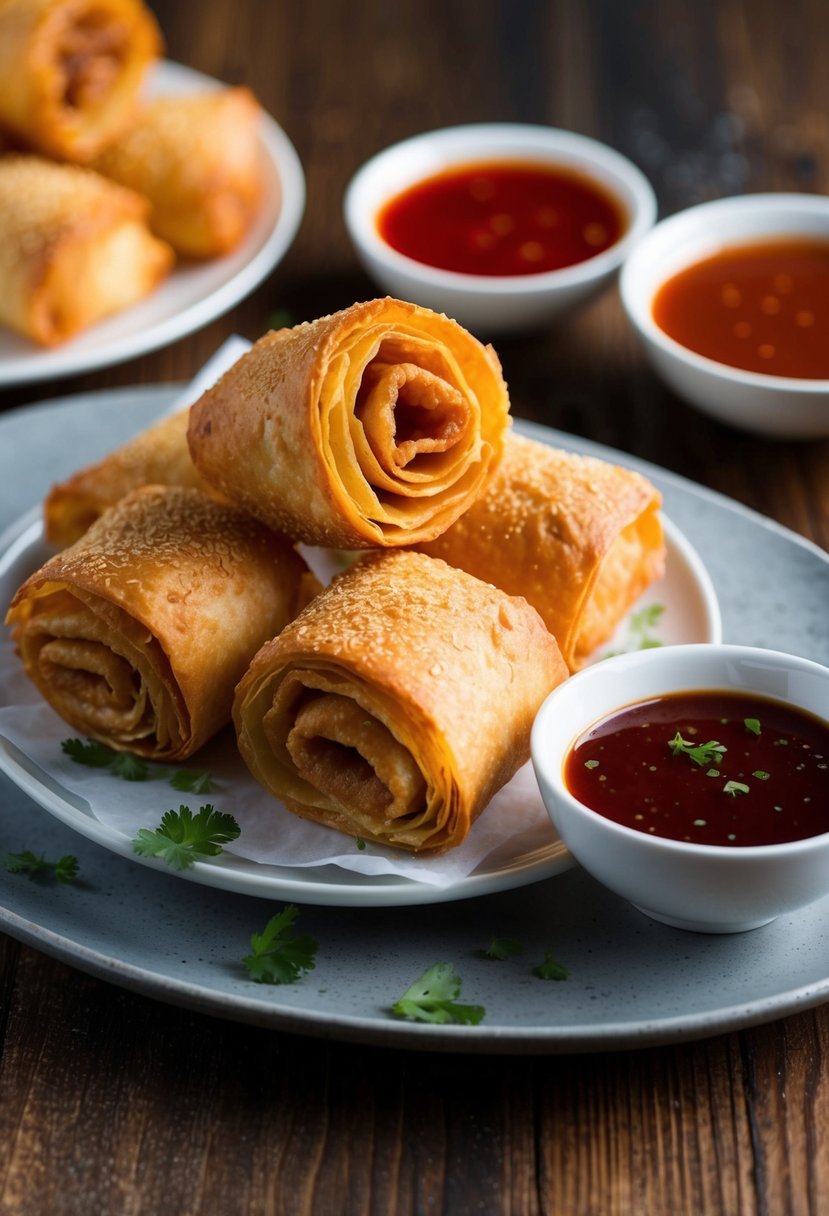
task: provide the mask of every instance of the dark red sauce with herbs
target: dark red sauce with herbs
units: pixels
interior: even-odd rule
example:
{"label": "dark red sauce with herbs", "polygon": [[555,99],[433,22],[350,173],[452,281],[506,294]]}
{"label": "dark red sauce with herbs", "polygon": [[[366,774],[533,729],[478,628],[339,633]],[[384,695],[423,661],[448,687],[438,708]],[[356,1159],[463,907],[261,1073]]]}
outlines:
{"label": "dark red sauce with herbs", "polygon": [[580,263],[611,247],[620,237],[626,224],[620,203],[592,180],[568,170],[531,162],[496,162],[470,165],[425,179],[388,202],[376,218],[380,235],[393,249],[426,265],[471,275],[504,276],[536,274]]}
{"label": "dark red sauce with herbs", "polygon": [[662,286],[653,301],[653,320],[671,337],[695,353],[734,367],[763,374],[799,378],[829,379],[829,240],[809,238],[805,239],[776,239],[730,247],[681,271]]}
{"label": "dark red sauce with herbs", "polygon": [[730,847],[766,845],[802,839],[829,831],[829,723],[778,701],[731,692],[701,691],[671,695],[626,706],[595,725],[577,741],[565,761],[564,780],[572,794],[591,809],[632,829],[677,840]]}

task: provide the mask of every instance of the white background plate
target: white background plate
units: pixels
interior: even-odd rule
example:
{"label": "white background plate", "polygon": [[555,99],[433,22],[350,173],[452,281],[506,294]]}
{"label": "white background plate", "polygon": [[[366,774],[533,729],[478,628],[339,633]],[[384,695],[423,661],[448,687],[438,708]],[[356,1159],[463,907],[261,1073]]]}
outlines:
{"label": "white background plate", "polygon": [[[240,856],[234,843],[219,858],[197,862],[176,877],[218,888],[273,899],[342,906],[387,906],[445,902],[497,892],[549,878],[575,864],[550,823],[529,764],[497,798],[514,797],[526,820],[504,810],[502,828],[479,863],[459,876],[454,872],[476,845],[478,836],[497,812],[493,806],[473,827],[469,839],[460,849],[429,863],[431,871],[444,877],[439,885],[411,877],[411,873],[360,873],[363,867],[382,863],[411,872],[428,863],[373,846],[360,854],[349,838],[322,826],[297,820],[260,789],[225,735],[201,749],[189,767],[208,771],[219,779],[219,790],[208,800],[234,813],[241,826],[240,844],[257,829],[250,816],[259,813],[265,822],[266,853]],[[165,863],[135,855],[130,841],[140,827],[154,828],[160,816],[159,799],[189,804],[194,813],[205,799],[172,794],[162,782],[129,783],[73,765],[61,753],[60,742],[73,731],[46,708],[27,680],[19,678],[16,662],[7,648],[2,658],[9,666],[8,686],[21,689],[8,704],[36,706],[40,717],[28,736],[7,738],[21,713],[8,711],[13,721],[0,725],[0,766],[22,790],[62,822],[89,839],[140,864],[165,870]],[[712,585],[696,553],[675,526],[666,520],[667,574],[640,599],[636,611],[653,602],[664,606],[657,636],[666,643],[713,641],[721,637],[720,615]],[[0,603],[7,604],[26,577],[43,563],[51,552],[43,542],[39,507],[34,507],[0,537]],[[311,866],[280,864],[280,841],[292,830],[318,844],[319,854],[345,853],[342,863]],[[626,626],[623,622],[610,648],[626,645]],[[123,813],[118,803],[130,804]]]}
{"label": "white background plate", "polygon": [[[124,361],[168,344],[214,320],[252,292],[285,255],[295,236],[305,208],[305,185],[303,171],[295,149],[281,127],[267,114],[261,118],[260,137],[265,173],[265,195],[260,212],[241,245],[228,256],[197,263],[180,262],[169,278],[147,299],[100,324],[60,347],[46,350],[0,326],[0,387],[89,371]],[[150,93],[164,94],[220,87],[219,82],[182,65],[163,60],[157,66],[147,88]]]}
{"label": "white background plate", "polygon": [[[829,898],[752,933],[719,937],[685,933],[650,921],[596,884],[579,868],[513,891],[446,904],[387,909],[300,907],[299,927],[320,941],[316,969],[299,984],[268,989],[251,983],[239,961],[271,911],[262,900],[202,887],[133,863],[89,842],[50,816],[0,773],[0,848],[11,852],[33,847],[51,856],[73,851],[80,860],[82,882],[75,888],[48,886],[0,872],[0,924],[8,933],[70,964],[129,989],[214,1015],[290,1031],[378,1044],[441,1051],[546,1053],[612,1049],[686,1040],[759,1023],[829,1000]],[[829,664],[829,558],[817,547],[737,504],[650,465],[575,437],[519,422],[518,429],[532,437],[640,468],[665,494],[666,511],[704,556],[719,598],[725,640],[784,649]],[[172,389],[142,389],[89,395],[19,410],[0,419],[0,527],[39,499],[50,482],[71,472],[80,449],[92,460],[149,422],[172,400]],[[418,975],[439,959],[450,962],[463,978],[463,1000],[486,1005],[486,1019],[477,1027],[412,1025],[390,1017],[389,1006]],[[492,934],[518,937],[526,948],[519,959],[494,964],[481,956]],[[529,973],[548,948],[571,972],[566,983],[542,984]]]}

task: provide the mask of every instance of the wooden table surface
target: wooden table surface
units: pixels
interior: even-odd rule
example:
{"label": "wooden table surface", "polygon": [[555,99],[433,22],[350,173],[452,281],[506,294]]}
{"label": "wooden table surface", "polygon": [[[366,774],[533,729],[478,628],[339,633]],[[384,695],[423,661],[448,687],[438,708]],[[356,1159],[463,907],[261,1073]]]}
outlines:
{"label": "wooden table surface", "polygon": [[[670,1214],[821,1213],[829,1207],[829,1006],[689,1045],[571,1057],[447,1057],[314,1040],[227,1023],[131,994],[0,936],[0,1210],[4,1213],[337,1213]],[[232,331],[255,339],[277,309],[306,320],[378,293],[357,267],[343,227],[339,202],[351,172],[380,147],[425,129],[471,121],[506,120],[550,123],[603,139],[631,157],[652,178],[663,216],[699,201],[749,190],[829,190],[829,9],[822,0],[698,0],[548,0],[351,0],[270,0],[156,0],[170,58],[232,83],[247,83],[290,135],[305,167],[307,211],[291,252],[262,286],[229,314],[165,349],[96,373],[1,391],[0,409],[112,386],[186,380]],[[829,442],[779,443],[730,430],[683,405],[653,378],[627,328],[615,287],[561,328],[497,343],[517,414],[627,451],[723,492],[829,549]]]}

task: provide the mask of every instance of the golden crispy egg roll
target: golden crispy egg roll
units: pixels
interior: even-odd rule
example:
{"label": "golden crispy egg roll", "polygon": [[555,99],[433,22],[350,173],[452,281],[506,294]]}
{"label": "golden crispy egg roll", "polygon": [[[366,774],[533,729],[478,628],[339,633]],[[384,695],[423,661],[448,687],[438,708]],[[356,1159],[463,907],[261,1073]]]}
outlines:
{"label": "golden crispy egg roll", "polygon": [[179,255],[195,258],[209,258],[230,252],[245,236],[258,210],[263,192],[263,173],[258,133],[261,110],[249,88],[238,87],[185,95],[158,97],[142,107],[132,128],[94,160],[93,167],[110,178],[145,195],[151,202],[150,225],[155,233],[170,243]]}
{"label": "golden crispy egg roll", "polygon": [[240,751],[255,778],[292,812],[354,836],[415,852],[436,854],[461,843],[486,804],[528,758],[531,723],[543,699],[568,674],[556,643],[530,605],[422,553],[386,551],[367,555],[337,577],[283,632],[259,651],[237,689],[233,711]]}
{"label": "golden crispy egg roll", "polygon": [[152,235],[146,223],[148,204],[138,195],[80,166],[53,163],[36,156],[11,154],[0,158],[0,322],[43,345],[54,346],[146,297],[162,282],[171,269],[175,257],[169,246]]}
{"label": "golden crispy egg roll", "polygon": [[29,148],[55,158],[83,163],[120,135],[131,121],[146,71],[162,52],[163,44],[158,25],[151,11],[139,0],[1,0],[0,5],[0,124],[18,136]]}
{"label": "golden crispy egg roll", "polygon": [[306,566],[286,538],[273,534],[238,511],[217,503],[197,490],[173,487],[146,487],[130,494],[102,516],[78,543],[54,557],[24,583],[14,597],[7,618],[26,671],[50,705],[78,732],[116,748],[154,759],[182,759],[192,754],[230,719],[234,687],[258,648],[294,617],[315,587]]}
{"label": "golden crispy egg roll", "polygon": [[509,399],[497,356],[451,319],[424,308],[388,298],[357,304],[326,318],[266,334],[191,408],[189,442],[194,462],[210,484],[263,521],[309,544],[356,549],[411,544],[437,536],[465,510],[487,483],[501,455],[508,424]]}
{"label": "golden crispy egg roll", "polygon": [[193,465],[186,439],[188,422],[187,411],[183,410],[161,419],[98,461],[80,470],[63,482],[53,485],[44,503],[44,533],[46,541],[57,547],[66,547],[79,539],[103,512],[131,491],[145,485],[169,485],[198,488],[216,498]]}
{"label": "golden crispy egg roll", "polygon": [[664,572],[665,548],[660,514],[661,495],[643,475],[598,459],[558,450],[515,434],[509,434],[503,462],[486,492],[447,532],[422,548],[427,552],[492,583],[513,595],[523,595],[537,610],[558,641],[570,671],[578,669],[599,645],[607,641],[638,596]]}

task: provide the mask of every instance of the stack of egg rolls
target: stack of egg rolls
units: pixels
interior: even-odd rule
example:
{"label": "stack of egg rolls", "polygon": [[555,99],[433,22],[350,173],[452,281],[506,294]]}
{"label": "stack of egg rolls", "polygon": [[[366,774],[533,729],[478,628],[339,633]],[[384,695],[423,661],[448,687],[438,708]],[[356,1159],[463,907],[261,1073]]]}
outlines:
{"label": "stack of egg rolls", "polygon": [[[451,320],[414,305],[383,298],[263,338],[189,409],[161,421],[101,461],[54,488],[46,504],[47,531],[54,544],[74,543],[23,584],[8,615],[27,670],[46,698],[76,729],[115,746],[160,758],[188,756],[232,715],[241,755],[257,780],[293,813],[349,834],[416,853],[436,854],[458,845],[494,794],[528,758],[531,721],[545,696],[611,635],[635,599],[665,569],[659,493],[644,477],[607,462],[566,453],[509,433],[508,396],[496,355]],[[299,543],[367,551],[321,591],[294,549]]]}

